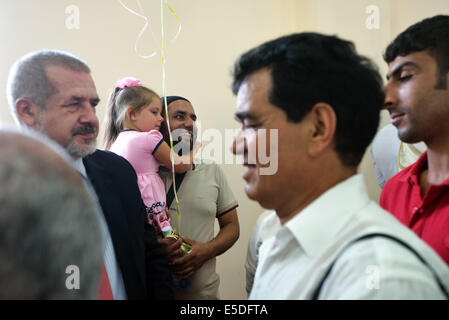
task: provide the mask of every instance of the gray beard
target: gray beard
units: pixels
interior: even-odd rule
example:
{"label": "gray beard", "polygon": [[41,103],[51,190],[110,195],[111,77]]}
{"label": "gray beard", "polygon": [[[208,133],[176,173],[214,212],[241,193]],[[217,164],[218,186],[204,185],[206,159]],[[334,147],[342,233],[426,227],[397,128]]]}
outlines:
{"label": "gray beard", "polygon": [[65,149],[71,157],[75,159],[82,158],[83,158],[88,155],[94,153],[96,149],[96,139],[93,139],[92,141],[87,148],[79,148],[79,147],[75,142],[75,141],[72,137]]}

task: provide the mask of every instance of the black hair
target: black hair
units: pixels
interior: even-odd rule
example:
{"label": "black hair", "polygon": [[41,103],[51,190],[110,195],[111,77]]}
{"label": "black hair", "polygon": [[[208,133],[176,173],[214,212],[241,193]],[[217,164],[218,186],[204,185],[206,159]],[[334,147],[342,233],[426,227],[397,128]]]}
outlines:
{"label": "black hair", "polygon": [[187,99],[181,96],[168,96],[164,97],[166,98],[162,97],[160,98],[162,105],[163,110],[165,110],[165,99],[167,100],[167,105],[169,105],[173,102],[177,101],[178,100],[182,100],[186,101],[190,103],[191,102]]}
{"label": "black hair", "polygon": [[399,56],[405,56],[414,52],[427,51],[436,61],[439,73],[437,87],[441,89],[446,88],[447,73],[449,72],[449,16],[445,15],[438,15],[433,17],[425,19],[411,26],[397,36],[393,42],[388,46],[384,55],[384,60],[388,63],[392,62]]}
{"label": "black hair", "polygon": [[232,90],[236,95],[242,83],[249,75],[262,68],[269,68],[271,72],[272,87],[269,96],[269,102],[285,111],[289,121],[300,122],[316,103],[322,102],[330,104],[337,115],[337,126],[334,139],[335,149],[344,165],[351,166],[356,166],[360,163],[366,148],[372,140],[378,128],[381,108],[384,101],[384,95],[382,89],[382,78],[374,65],[369,59],[357,54],[353,43],[336,37],[313,33],[301,33],[282,37],[265,43],[243,54],[235,63],[234,69]]}

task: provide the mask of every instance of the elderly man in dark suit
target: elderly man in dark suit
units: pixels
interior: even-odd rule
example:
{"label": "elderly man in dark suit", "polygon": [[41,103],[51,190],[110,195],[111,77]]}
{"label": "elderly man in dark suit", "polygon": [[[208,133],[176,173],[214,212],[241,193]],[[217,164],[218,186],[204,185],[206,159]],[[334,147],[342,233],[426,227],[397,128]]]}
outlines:
{"label": "elderly man in dark suit", "polygon": [[109,152],[96,150],[96,138],[98,134],[99,122],[94,109],[100,100],[88,66],[78,58],[64,52],[53,50],[45,50],[29,54],[17,61],[11,70],[8,81],[8,98],[12,113],[19,125],[40,131],[64,147],[73,159],[73,164],[84,178],[93,186],[101,206],[107,227],[104,231],[105,242],[103,257],[104,265],[99,297],[103,299],[171,299],[173,295],[167,257],[157,241],[154,229],[147,223],[144,207],[137,184],[137,176],[129,163],[124,159]]}

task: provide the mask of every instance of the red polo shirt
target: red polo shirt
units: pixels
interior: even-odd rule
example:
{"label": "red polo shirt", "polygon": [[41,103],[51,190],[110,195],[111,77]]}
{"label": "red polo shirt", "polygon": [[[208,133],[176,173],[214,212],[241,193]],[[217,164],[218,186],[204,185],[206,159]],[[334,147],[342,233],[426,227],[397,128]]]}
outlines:
{"label": "red polo shirt", "polygon": [[438,185],[430,185],[424,197],[421,197],[421,189],[418,182],[420,172],[427,167],[427,151],[421,155],[421,156],[414,164],[406,168],[387,181],[383,189],[380,199],[380,203],[381,207],[390,212],[402,223],[413,231],[440,255],[445,262],[449,265],[449,179]]}

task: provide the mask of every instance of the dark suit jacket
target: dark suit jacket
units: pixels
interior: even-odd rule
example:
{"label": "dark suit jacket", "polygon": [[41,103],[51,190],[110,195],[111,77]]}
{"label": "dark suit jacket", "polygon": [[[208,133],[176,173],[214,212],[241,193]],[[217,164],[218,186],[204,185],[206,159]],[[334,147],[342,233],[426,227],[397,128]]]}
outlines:
{"label": "dark suit jacket", "polygon": [[137,176],[131,165],[123,158],[111,152],[98,150],[94,153],[82,159],[88,176],[99,200],[112,240],[118,264],[122,273],[126,292],[129,299],[173,299],[172,278],[169,269],[169,261],[164,251],[157,241],[155,230],[148,222],[145,209],[137,183]]}

